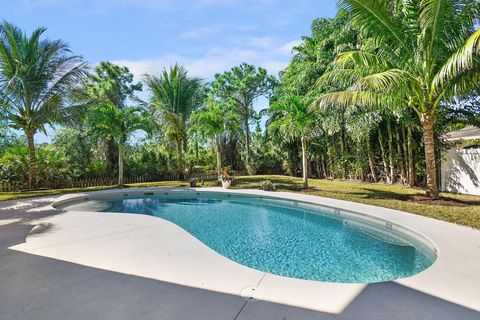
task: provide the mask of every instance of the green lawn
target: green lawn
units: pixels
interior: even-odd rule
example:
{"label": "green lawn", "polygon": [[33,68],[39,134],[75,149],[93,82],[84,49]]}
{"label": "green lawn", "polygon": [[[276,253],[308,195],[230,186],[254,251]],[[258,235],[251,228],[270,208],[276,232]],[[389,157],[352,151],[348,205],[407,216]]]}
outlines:
{"label": "green lawn", "polygon": [[[301,179],[281,176],[252,176],[250,177],[238,177],[233,188],[258,188],[261,181],[265,179],[271,179],[280,191],[298,192],[373,205],[395,209],[413,213],[480,229],[480,197],[451,194],[442,194],[449,199],[432,204],[424,203],[424,190],[397,186],[390,186],[382,184],[374,184],[346,181],[310,180],[310,190],[301,190]],[[21,192],[0,193],[0,200],[8,200],[85,191],[90,191],[110,189],[112,187],[93,187],[89,188],[83,188]],[[168,182],[140,183],[128,185],[128,187],[169,187],[188,186],[188,182],[172,181]],[[216,186],[216,181],[206,181],[205,186]]]}

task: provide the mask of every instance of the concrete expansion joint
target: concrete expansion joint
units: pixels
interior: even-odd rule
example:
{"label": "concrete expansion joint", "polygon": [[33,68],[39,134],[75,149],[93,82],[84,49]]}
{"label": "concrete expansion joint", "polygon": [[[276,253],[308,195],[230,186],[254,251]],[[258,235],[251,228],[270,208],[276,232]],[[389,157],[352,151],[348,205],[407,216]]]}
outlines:
{"label": "concrete expansion joint", "polygon": [[240,293],[240,295],[245,301],[250,302],[256,302],[262,300],[265,296],[265,291],[260,288],[261,281],[262,282],[266,275],[266,273],[263,273],[262,276],[258,282],[256,286],[248,286],[242,289]]}
{"label": "concrete expansion joint", "polygon": [[267,273],[263,273],[263,274],[261,278],[257,284],[257,287],[260,286],[261,282],[263,281]]}
{"label": "concrete expansion joint", "polygon": [[237,314],[236,315],[233,320],[237,320],[243,310],[248,303],[248,301],[245,301],[244,303]]}

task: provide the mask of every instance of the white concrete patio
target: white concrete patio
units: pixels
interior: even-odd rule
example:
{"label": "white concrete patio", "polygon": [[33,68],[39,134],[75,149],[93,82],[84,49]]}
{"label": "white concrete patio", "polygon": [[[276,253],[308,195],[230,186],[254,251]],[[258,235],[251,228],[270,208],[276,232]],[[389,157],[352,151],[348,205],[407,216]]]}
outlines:
{"label": "white concrete patio", "polygon": [[[29,216],[29,224],[36,225],[23,243],[8,247],[12,250],[42,257],[50,258],[89,267],[196,288],[269,302],[312,310],[340,318],[359,297],[382,285],[345,284],[293,279],[269,274],[243,266],[220,255],[174,224],[156,217],[134,214],[116,214],[97,212],[82,212],[70,211],[42,217],[41,212],[54,210],[51,203],[81,197],[103,194],[145,192],[164,192],[165,189],[147,188],[96,192],[82,195],[71,195],[43,199],[43,206],[29,206],[29,200],[0,203],[0,218],[3,212],[22,211]],[[473,229],[393,210],[354,203],[305,195],[279,192],[271,193],[254,190],[228,190],[233,193],[275,197],[308,202],[349,210],[389,221],[395,226],[401,225],[422,235],[434,244],[438,252],[438,259],[431,267],[417,275],[389,283],[390,287],[409,288],[401,293],[413,297],[417,295],[429,297],[470,310],[468,315],[480,315],[480,253],[480,230]],[[371,308],[381,308],[378,314],[390,319],[411,319],[402,315],[392,316],[390,307],[372,305]],[[436,305],[429,302],[423,308],[431,308],[432,316],[444,315],[444,319],[453,319],[450,314],[436,310]],[[21,215],[4,216],[4,224],[21,220]],[[225,192],[217,188],[195,190],[201,192]],[[407,315],[415,310],[405,305],[400,308]],[[399,294],[399,300],[390,302],[394,304],[401,303],[402,299]],[[248,306],[242,312],[248,312]]]}

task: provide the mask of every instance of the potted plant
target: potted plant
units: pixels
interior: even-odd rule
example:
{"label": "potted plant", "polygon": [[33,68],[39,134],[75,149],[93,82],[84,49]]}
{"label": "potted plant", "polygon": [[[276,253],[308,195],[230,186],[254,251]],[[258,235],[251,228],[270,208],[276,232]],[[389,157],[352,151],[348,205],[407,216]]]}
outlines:
{"label": "potted plant", "polygon": [[219,181],[221,181],[223,189],[229,189],[231,186],[232,181],[234,180],[234,176],[229,174],[227,171],[223,171],[225,172],[219,176]]}
{"label": "potted plant", "polygon": [[266,191],[275,191],[276,187],[275,186],[271,180],[265,180],[261,182],[260,186],[261,190]]}

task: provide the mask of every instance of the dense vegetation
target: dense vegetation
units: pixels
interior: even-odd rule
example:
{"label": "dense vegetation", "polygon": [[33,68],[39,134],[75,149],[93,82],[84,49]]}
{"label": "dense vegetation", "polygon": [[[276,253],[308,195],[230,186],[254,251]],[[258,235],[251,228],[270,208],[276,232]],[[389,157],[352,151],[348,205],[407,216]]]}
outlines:
{"label": "dense vegetation", "polygon": [[[47,186],[49,181],[118,175],[118,185],[124,185],[123,176],[156,175],[167,172],[177,172],[180,178],[187,178],[200,171],[215,170],[219,173],[226,167],[254,174],[272,173],[302,176],[303,187],[308,187],[308,177],[348,179],[426,187],[429,196],[438,197],[437,175],[442,133],[470,124],[480,124],[479,88],[480,84],[480,32],[475,26],[475,18],[480,15],[480,5],[477,1],[459,0],[340,0],[337,17],[312,21],[311,35],[302,37],[302,43],[295,48],[293,59],[278,77],[270,76],[265,69],[244,63],[216,76],[209,82],[190,76],[185,68],[176,64],[157,75],[147,75],[137,84],[127,68],[103,62],[90,73],[80,57],[71,53],[64,42],[43,40],[44,29],[38,29],[29,36],[11,23],[0,24],[0,180],[23,183],[30,188]],[[35,144],[34,137],[37,132],[46,130],[47,125],[54,129],[52,144]],[[270,107],[260,111],[254,109],[254,104],[261,96],[270,100]],[[22,135],[15,134],[11,129],[21,130]],[[266,119],[264,131],[260,124]]]}

